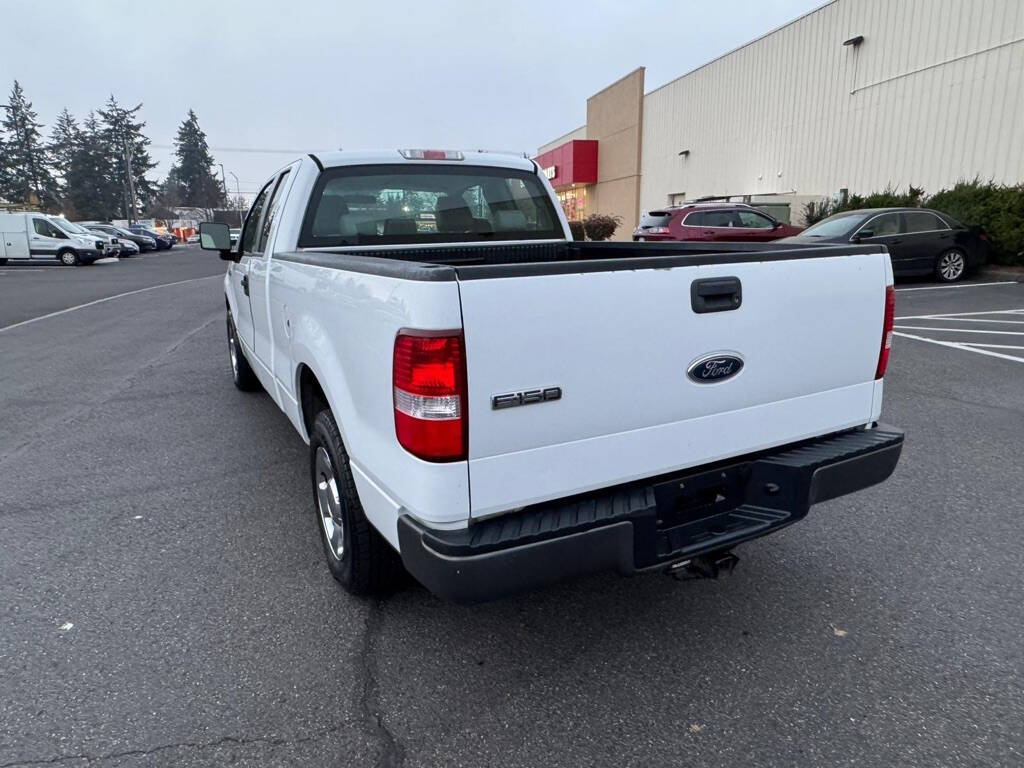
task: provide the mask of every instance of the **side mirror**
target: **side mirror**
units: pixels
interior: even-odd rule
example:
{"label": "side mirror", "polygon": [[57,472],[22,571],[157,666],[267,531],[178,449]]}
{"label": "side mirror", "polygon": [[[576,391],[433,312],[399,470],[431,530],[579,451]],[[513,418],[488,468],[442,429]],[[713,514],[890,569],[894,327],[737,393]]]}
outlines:
{"label": "side mirror", "polygon": [[202,222],[199,229],[200,237],[200,245],[203,250],[218,250],[222,260],[238,262],[240,259],[239,255],[231,251],[230,227],[225,223]]}
{"label": "side mirror", "polygon": [[873,230],[867,229],[862,229],[853,236],[853,242],[859,242],[864,239],[870,238],[874,236]]}
{"label": "side mirror", "polygon": [[783,225],[784,224],[780,221],[775,221],[774,224],[773,229],[777,229],[782,227]]}

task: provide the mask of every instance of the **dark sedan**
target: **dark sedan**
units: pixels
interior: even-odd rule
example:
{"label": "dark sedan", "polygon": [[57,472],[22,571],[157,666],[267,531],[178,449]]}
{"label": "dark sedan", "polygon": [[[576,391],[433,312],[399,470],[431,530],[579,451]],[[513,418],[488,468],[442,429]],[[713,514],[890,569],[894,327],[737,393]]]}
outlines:
{"label": "dark sedan", "polygon": [[913,208],[860,209],[839,213],[822,220],[795,236],[778,241],[804,244],[817,243],[856,243],[885,245],[890,253],[894,275],[934,275],[940,282],[955,282],[985,263],[989,244],[987,236],[979,227],[966,227],[945,213],[928,209]]}
{"label": "dark sedan", "polygon": [[172,248],[176,242],[176,238],[172,235],[164,233],[159,233],[153,230],[137,225],[130,226],[130,231],[136,234],[145,235],[154,239],[157,243],[157,250],[168,249]]}

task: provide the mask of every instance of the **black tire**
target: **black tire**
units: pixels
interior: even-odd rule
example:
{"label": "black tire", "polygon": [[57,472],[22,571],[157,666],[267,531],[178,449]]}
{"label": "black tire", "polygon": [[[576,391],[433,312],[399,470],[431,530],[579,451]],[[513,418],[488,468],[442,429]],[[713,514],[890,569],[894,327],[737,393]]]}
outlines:
{"label": "black tire", "polygon": [[[345,448],[332,413],[328,408],[317,413],[313,422],[310,438],[310,470],[315,520],[329,570],[335,579],[350,593],[361,596],[386,594],[402,582],[405,572],[399,555],[367,519],[359,500]],[[340,522],[340,556],[337,548],[338,538],[330,539],[327,516],[336,530]],[[321,451],[325,452],[330,463],[325,467]]]}
{"label": "black tire", "polygon": [[65,249],[58,252],[57,256],[63,265],[68,266],[79,266],[81,263],[77,252],[71,249]]}
{"label": "black tire", "polygon": [[968,272],[966,252],[958,248],[953,248],[943,252],[937,259],[934,272],[936,278],[939,282],[952,283],[963,279]]}
{"label": "black tire", "polygon": [[227,330],[229,354],[234,385],[241,391],[249,392],[259,390],[261,385],[255,373],[246,359],[243,349],[237,338],[237,333],[229,310],[227,314]]}

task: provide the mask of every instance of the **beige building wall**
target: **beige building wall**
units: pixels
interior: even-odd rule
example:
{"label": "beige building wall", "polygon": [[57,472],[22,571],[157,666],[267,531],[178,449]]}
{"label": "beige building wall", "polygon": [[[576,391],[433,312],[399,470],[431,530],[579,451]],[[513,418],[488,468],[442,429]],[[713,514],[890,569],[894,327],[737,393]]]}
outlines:
{"label": "beige building wall", "polygon": [[598,182],[589,189],[588,212],[618,215],[623,219],[614,239],[629,240],[639,220],[641,172],[641,149],[644,91],[644,68],[640,67],[587,99],[587,123],[585,127],[585,138],[598,141]]}
{"label": "beige building wall", "polygon": [[540,147],[537,151],[538,156],[550,150],[555,149],[562,145],[574,140],[587,139],[587,126],[584,125]]}
{"label": "beige building wall", "polygon": [[[800,214],[796,200],[836,194],[842,187],[859,194],[912,183],[931,192],[974,177],[1008,183],[1024,181],[1024,0],[836,0],[647,94],[642,115],[643,149],[640,204],[643,211],[662,206],[684,194],[688,201],[704,195],[759,195],[785,193],[793,197],[793,214]],[[865,38],[859,47],[842,43],[860,34]]]}

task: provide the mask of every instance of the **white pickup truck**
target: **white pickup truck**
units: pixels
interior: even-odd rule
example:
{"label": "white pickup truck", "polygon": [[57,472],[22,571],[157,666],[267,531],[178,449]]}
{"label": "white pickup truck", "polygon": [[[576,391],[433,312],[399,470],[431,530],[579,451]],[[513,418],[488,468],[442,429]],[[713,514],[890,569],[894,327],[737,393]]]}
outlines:
{"label": "white pickup truck", "polygon": [[200,243],[230,262],[225,279],[229,349],[235,384],[242,390],[265,389],[307,441],[315,515],[331,572],[352,593],[386,591],[405,569],[437,595],[463,602],[486,600],[595,570],[670,571],[709,577],[735,563],[731,548],[804,518],[810,505],[881,482],[895,469],[904,439],[900,430],[878,425],[893,316],[892,269],[884,247],[856,245],[796,248],[769,244],[573,242],[554,192],[533,162],[513,156],[428,150],[308,155],[279,170],[256,197],[236,246],[225,225],[203,224]]}

